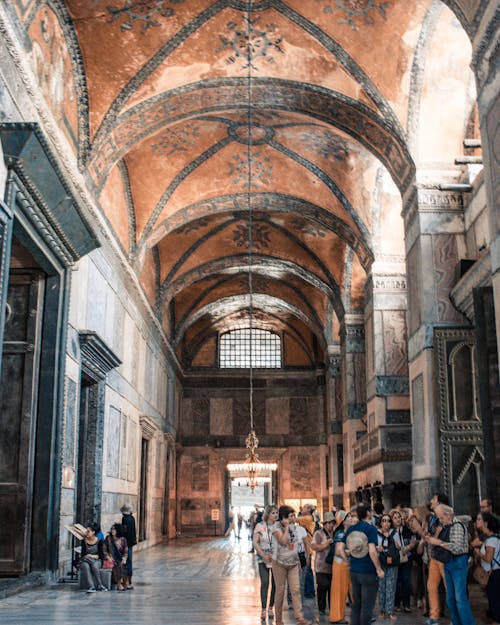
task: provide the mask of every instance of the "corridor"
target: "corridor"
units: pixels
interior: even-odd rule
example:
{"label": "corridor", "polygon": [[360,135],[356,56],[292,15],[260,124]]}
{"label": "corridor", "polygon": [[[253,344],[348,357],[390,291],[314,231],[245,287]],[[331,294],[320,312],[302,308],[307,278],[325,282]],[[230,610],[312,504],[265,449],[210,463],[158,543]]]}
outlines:
{"label": "corridor", "polygon": [[[93,623],[100,625],[260,625],[259,587],[256,567],[253,555],[248,553],[248,541],[222,538],[207,539],[182,539],[136,553],[136,573],[134,577],[135,590],[125,593],[112,592],[89,594],[78,590],[75,584],[61,584],[33,589],[0,601],[0,624],[7,625],[86,625]],[[305,615],[317,624],[328,624],[328,618],[317,613],[314,600],[308,599],[305,604]],[[475,604],[476,625],[484,625],[485,621],[478,617],[484,616],[485,604],[479,598],[476,585],[470,589]],[[425,621],[419,612],[406,615],[399,615],[397,622],[403,625],[420,625]],[[295,623],[292,611],[284,610],[284,624],[291,625]],[[443,619],[442,625],[449,622]]]}

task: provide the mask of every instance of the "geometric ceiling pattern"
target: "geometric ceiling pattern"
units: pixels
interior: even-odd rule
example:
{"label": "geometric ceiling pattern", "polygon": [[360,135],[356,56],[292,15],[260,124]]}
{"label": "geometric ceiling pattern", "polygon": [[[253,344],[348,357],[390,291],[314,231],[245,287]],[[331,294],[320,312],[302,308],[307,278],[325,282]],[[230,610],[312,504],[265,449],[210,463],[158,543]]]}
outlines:
{"label": "geometric ceiling pattern", "polygon": [[248,324],[249,207],[252,215],[253,325],[284,334],[298,365],[321,363],[326,346],[339,341],[339,328],[346,314],[364,312],[366,282],[375,263],[400,263],[405,254],[401,204],[419,169],[438,163],[450,164],[463,148],[464,129],[472,113],[470,38],[481,16],[476,2],[441,2],[437,0],[93,0],[12,0],[12,12],[26,36],[33,72],[103,212],[134,269],[184,368],[214,362],[216,334]]}

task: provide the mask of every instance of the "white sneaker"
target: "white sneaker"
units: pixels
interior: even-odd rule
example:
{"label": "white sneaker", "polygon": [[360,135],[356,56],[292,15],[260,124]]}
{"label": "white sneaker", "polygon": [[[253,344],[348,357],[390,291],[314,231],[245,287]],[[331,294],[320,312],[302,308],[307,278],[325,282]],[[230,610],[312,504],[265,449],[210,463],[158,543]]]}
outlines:
{"label": "white sneaker", "polygon": [[96,592],[96,588],[94,587],[89,588],[86,592],[88,593],[92,593]]}

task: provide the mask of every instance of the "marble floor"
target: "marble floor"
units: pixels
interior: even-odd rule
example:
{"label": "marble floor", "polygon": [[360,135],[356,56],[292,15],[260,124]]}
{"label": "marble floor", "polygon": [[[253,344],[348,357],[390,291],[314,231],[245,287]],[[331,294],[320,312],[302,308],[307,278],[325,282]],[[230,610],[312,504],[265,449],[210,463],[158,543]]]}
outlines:
{"label": "marble floor", "polygon": [[[57,584],[28,590],[0,601],[0,624],[5,625],[128,625],[260,625],[259,587],[257,570],[253,556],[248,553],[248,541],[231,538],[180,539],[135,554],[134,590],[126,592],[103,592],[88,594],[78,590],[75,584]],[[328,624],[328,617],[317,613],[314,600],[305,601],[305,615],[317,624]],[[420,612],[398,615],[400,625],[416,625],[425,623]],[[474,608],[477,616],[476,625],[486,623],[479,616],[484,614],[485,605],[479,595],[475,595]],[[285,625],[295,624],[292,610],[284,610]]]}

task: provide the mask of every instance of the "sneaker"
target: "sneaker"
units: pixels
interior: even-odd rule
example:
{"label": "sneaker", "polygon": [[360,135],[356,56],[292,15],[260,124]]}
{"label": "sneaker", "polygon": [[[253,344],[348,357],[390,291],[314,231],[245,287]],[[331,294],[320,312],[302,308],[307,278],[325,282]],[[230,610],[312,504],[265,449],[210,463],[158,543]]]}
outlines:
{"label": "sneaker", "polygon": [[425,621],[425,625],[439,625],[439,619],[429,618]]}
{"label": "sneaker", "polygon": [[96,592],[96,588],[94,587],[89,588],[86,592],[88,593],[92,593]]}
{"label": "sneaker", "polygon": [[107,592],[108,590],[105,586],[101,586],[96,590],[101,591]]}

